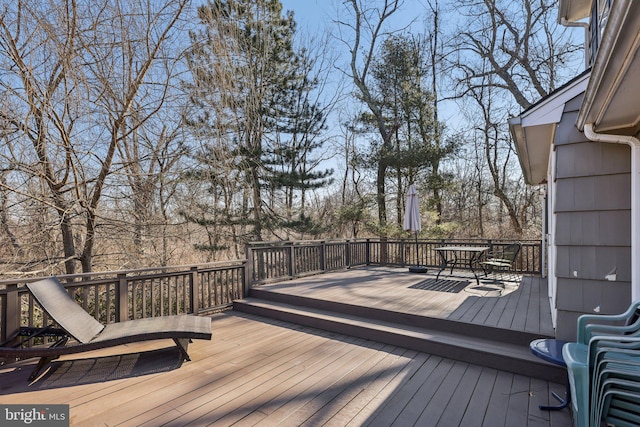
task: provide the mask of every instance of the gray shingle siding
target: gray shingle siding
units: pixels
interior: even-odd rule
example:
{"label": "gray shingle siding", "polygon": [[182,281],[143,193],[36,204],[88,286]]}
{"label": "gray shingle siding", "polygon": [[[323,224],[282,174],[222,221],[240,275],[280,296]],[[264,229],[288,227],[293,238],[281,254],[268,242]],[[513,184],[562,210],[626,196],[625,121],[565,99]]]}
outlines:
{"label": "gray shingle siding", "polygon": [[[556,178],[556,201],[554,211],[556,215],[556,231],[555,240],[557,252],[556,262],[557,294],[556,304],[558,311],[556,335],[561,339],[575,339],[575,320],[581,313],[620,313],[629,306],[631,295],[631,271],[630,148],[624,145],[591,142],[575,128],[575,105],[580,105],[574,100],[566,104],[562,119],[556,130],[554,145],[556,152],[555,174]],[[615,280],[607,280],[606,276],[615,270]]]}

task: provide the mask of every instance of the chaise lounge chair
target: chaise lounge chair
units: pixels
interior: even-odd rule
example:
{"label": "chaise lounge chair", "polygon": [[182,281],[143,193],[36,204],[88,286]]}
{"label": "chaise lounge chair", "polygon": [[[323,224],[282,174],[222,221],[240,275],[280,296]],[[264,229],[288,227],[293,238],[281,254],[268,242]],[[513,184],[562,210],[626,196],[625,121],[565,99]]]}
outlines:
{"label": "chaise lounge chair", "polygon": [[[50,326],[41,328],[22,327],[0,346],[0,358],[24,358],[41,357],[28,381],[34,380],[45,366],[62,355],[78,353],[136,342],[163,339],[172,339],[186,361],[190,359],[186,350],[190,339],[200,339],[211,340],[211,318],[188,315],[178,315],[138,319],[104,325],[99,322],[73,300],[57,278],[49,278],[26,285],[34,297],[59,327]],[[25,348],[21,346],[34,338],[42,336],[58,338],[56,342],[48,347],[37,346]],[[71,337],[76,341],[71,345],[66,345]]]}

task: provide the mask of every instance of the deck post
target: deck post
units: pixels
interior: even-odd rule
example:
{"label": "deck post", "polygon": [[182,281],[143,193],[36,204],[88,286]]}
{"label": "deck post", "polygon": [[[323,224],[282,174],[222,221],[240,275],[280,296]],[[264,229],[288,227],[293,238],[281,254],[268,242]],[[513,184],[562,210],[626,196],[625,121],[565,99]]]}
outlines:
{"label": "deck post", "polygon": [[[298,255],[297,255],[296,251],[295,242],[292,241],[291,244],[290,263],[291,261],[291,277],[296,277],[297,275],[297,267],[296,269],[297,264],[296,259]],[[302,258],[304,259],[304,255]]]}
{"label": "deck post", "polygon": [[120,322],[128,320],[128,282],[126,274],[118,274],[117,276],[118,280],[116,284],[116,322]]}
{"label": "deck post", "polygon": [[321,241],[320,252],[320,270],[324,272],[326,271],[326,243],[325,241]]}
{"label": "deck post", "polygon": [[193,314],[197,314],[199,309],[199,302],[200,284],[198,278],[198,272],[199,270],[197,266],[193,266],[190,270],[191,270],[190,279],[190,297],[191,311]]}
{"label": "deck post", "polygon": [[366,240],[366,265],[370,265],[371,263],[371,258],[370,254],[371,250],[371,245],[370,240],[368,237]]}
{"label": "deck post", "polygon": [[[543,235],[542,239],[540,241],[537,245],[538,249],[538,256],[533,257],[534,266],[533,268],[534,272],[538,273],[542,275],[542,277],[546,277],[546,270],[545,272],[546,260],[546,236]],[[528,265],[528,261],[529,257],[527,257],[527,267]]]}
{"label": "deck post", "polygon": [[267,252],[265,248],[259,248],[257,252],[257,258],[256,256],[257,266],[257,272],[258,270],[257,279],[259,281],[268,278],[268,267],[267,256]]}
{"label": "deck post", "polygon": [[294,268],[294,242],[288,242],[287,246],[287,273],[290,278],[293,278],[295,273]]}
{"label": "deck post", "polygon": [[348,268],[352,267],[351,266],[351,243],[349,239],[346,240],[345,255],[345,266]]}
{"label": "deck post", "polygon": [[4,327],[2,333],[1,341],[4,341],[8,335],[20,327],[20,301],[17,284],[11,284],[6,286],[6,291],[7,289],[5,306],[2,311],[3,315],[2,323]]}
{"label": "deck post", "polygon": [[251,247],[248,243],[245,247],[245,256],[246,258],[243,271],[244,276],[242,281],[243,293],[242,297],[248,297],[249,293],[252,283],[252,274],[253,274],[252,270],[253,262],[252,264],[253,256],[253,252]]}

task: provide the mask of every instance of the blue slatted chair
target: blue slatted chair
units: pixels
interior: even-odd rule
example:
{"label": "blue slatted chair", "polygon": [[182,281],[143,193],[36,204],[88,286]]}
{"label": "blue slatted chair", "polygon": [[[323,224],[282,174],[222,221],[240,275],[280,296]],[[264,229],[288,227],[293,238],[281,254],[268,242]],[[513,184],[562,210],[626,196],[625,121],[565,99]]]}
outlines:
{"label": "blue slatted chair", "polygon": [[594,365],[598,355],[605,358],[607,353],[598,353],[601,346],[616,347],[619,340],[625,337],[629,338],[640,334],[640,318],[639,314],[640,302],[635,302],[625,312],[618,315],[582,315],[578,320],[577,342],[568,343],[563,348],[563,358],[567,366],[569,385],[572,398],[572,407],[574,426],[579,427],[588,427],[590,415],[592,386]]}

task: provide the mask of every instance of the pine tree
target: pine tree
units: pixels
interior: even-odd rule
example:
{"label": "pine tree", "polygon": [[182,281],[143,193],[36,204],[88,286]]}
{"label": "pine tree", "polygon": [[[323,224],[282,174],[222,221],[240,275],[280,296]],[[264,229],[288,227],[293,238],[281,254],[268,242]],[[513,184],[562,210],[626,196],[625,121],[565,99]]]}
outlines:
{"label": "pine tree", "polygon": [[[316,170],[316,166],[320,163],[320,159],[314,156],[315,152],[323,147],[322,133],[326,128],[326,118],[321,106],[312,99],[313,92],[319,86],[318,78],[313,76],[314,61],[304,49],[297,53],[292,65],[292,72],[279,92],[274,96],[269,117],[274,132],[268,135],[269,142],[263,159],[269,187],[275,193],[282,193],[284,199],[283,214],[279,222],[280,227],[302,233],[317,234],[323,230],[306,215],[306,195],[308,190],[321,188],[331,183],[332,170]],[[270,200],[280,200],[277,196]]]}
{"label": "pine tree", "polygon": [[[443,176],[438,175],[435,165],[452,153],[455,147],[451,142],[441,145],[435,143],[434,98],[428,87],[428,70],[425,56],[426,48],[423,37],[417,36],[394,35],[387,38],[381,45],[378,57],[372,64],[371,76],[378,106],[388,124],[389,128],[394,130],[391,146],[376,146],[374,150],[376,162],[385,157],[390,167],[389,178],[395,178],[398,191],[397,217],[396,222],[401,225],[404,211],[402,189],[407,187],[408,183],[420,180],[422,187],[430,189],[434,194],[443,184]],[[433,200],[434,208],[439,201]],[[369,118],[364,116],[365,121]]]}
{"label": "pine tree", "polygon": [[[311,102],[309,95],[318,83],[309,79],[311,60],[294,50],[295,23],[292,11],[283,15],[280,0],[213,0],[198,9],[202,30],[191,34],[193,46],[189,55],[189,64],[194,80],[190,87],[192,95],[188,122],[205,143],[197,161],[198,167],[212,172],[218,178],[210,182],[212,194],[227,194],[218,207],[204,216],[209,227],[233,229],[232,238],[242,240],[263,240],[266,231],[274,234],[291,221],[294,193],[326,184],[327,172],[312,172],[313,163],[309,153],[319,147],[314,138],[324,129],[324,118],[318,106]],[[285,197],[284,207],[277,201],[284,191]],[[212,174],[208,172],[191,175],[203,177]]]}

